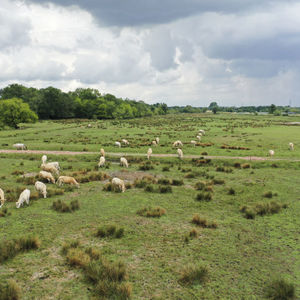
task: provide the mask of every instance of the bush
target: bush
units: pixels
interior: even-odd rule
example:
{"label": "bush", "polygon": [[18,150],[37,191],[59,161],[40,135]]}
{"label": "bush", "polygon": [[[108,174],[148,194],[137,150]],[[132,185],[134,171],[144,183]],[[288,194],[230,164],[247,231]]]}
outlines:
{"label": "bush", "polygon": [[96,236],[99,237],[103,238],[106,237],[110,237],[121,238],[124,234],[124,228],[117,228],[116,225],[107,225],[105,226],[99,227],[96,233]]}
{"label": "bush", "polygon": [[13,280],[11,279],[4,283],[0,282],[0,300],[17,300],[21,299],[21,290],[17,283]]}
{"label": "bush", "polygon": [[182,272],[181,270],[181,275],[179,279],[179,282],[185,284],[189,284],[203,283],[207,280],[208,274],[208,268],[205,266],[198,264],[190,264],[183,268]]}
{"label": "bush", "polygon": [[163,173],[164,172],[166,172],[170,171],[169,167],[166,167],[166,166],[162,168]]}
{"label": "bush", "polygon": [[141,216],[148,217],[154,217],[158,218],[166,214],[166,210],[164,208],[158,207],[146,207],[137,211],[137,214]]}
{"label": "bush", "polygon": [[271,283],[269,287],[267,288],[266,293],[266,297],[271,299],[278,300],[282,300],[295,299],[295,288],[293,284],[287,282],[283,279],[278,279]]}
{"label": "bush", "polygon": [[16,256],[19,253],[28,251],[34,249],[38,249],[40,246],[40,242],[38,238],[39,237],[32,236],[28,236],[30,237],[21,237],[21,238],[8,241],[4,241],[0,243],[0,263],[5,261]]}
{"label": "bush", "polygon": [[198,193],[196,197],[196,200],[199,201],[211,201],[212,199],[212,194],[208,192],[200,192],[202,193]]}

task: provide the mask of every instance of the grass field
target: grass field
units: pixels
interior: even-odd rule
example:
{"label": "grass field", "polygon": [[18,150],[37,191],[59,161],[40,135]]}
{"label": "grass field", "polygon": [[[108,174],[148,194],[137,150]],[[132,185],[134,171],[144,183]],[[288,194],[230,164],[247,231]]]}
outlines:
{"label": "grass field", "polygon": [[[80,241],[81,245],[76,251],[87,253],[89,247],[100,252],[101,259],[110,262],[124,262],[127,274],[124,282],[132,287],[131,299],[264,299],[267,295],[269,286],[278,278],[292,284],[295,289],[295,298],[300,297],[300,253],[299,249],[300,213],[300,162],[270,161],[247,162],[240,160],[212,160],[200,159],[201,153],[205,151],[210,155],[247,156],[266,156],[269,149],[274,149],[276,157],[296,159],[300,157],[300,138],[299,127],[279,125],[283,122],[300,120],[297,118],[280,118],[261,116],[238,116],[225,114],[216,116],[194,115],[167,116],[140,120],[90,122],[93,128],[87,128],[88,123],[60,122],[43,122],[33,125],[27,125],[21,130],[0,131],[1,149],[11,149],[12,143],[25,142],[29,149],[91,151],[98,151],[102,147],[108,152],[119,152],[112,144],[123,137],[129,140],[130,146],[120,150],[130,153],[146,153],[149,142],[159,135],[161,144],[153,149],[154,153],[177,153],[171,146],[172,142],[179,139],[186,143],[183,148],[184,154],[199,154],[199,159],[153,158],[148,165],[145,157],[130,157],[128,170],[119,166],[117,157],[106,157],[108,167],[98,171],[99,155],[87,154],[75,156],[60,156],[48,155],[48,161],[60,161],[62,175],[73,175],[80,183],[80,189],[48,184],[49,198],[31,199],[30,204],[16,210],[15,203],[19,191],[27,187],[35,198],[33,181],[22,178],[22,173],[38,173],[42,156],[31,154],[1,154],[0,185],[8,200],[0,211],[0,249],[13,239],[30,236],[37,236],[41,243],[40,248],[22,252],[1,262],[0,252],[0,283],[13,278],[21,289],[22,299],[105,299],[104,291],[87,279],[86,254],[76,257],[81,263],[70,263],[71,248],[67,255],[62,253],[64,243],[74,240]],[[126,180],[128,189],[123,194],[103,190],[109,179],[98,180],[100,172]],[[77,199],[81,208],[73,212],[63,213],[52,209],[53,201],[61,200],[67,203]],[[113,225],[125,231],[121,237],[109,236],[100,237],[96,235],[98,228]],[[166,212],[160,217],[148,217],[136,211],[149,207],[159,207]],[[207,131],[201,142],[213,145],[205,147],[199,146],[194,147],[189,144],[201,127]],[[251,148],[249,150],[233,150],[220,148],[224,144]],[[117,292],[106,297],[108,299],[125,299],[127,295]],[[187,271],[192,266],[201,268],[203,277]],[[201,217],[197,225],[191,221],[196,213]],[[288,142],[295,143],[295,151],[289,151]],[[8,209],[7,213],[1,218],[4,209]]]}

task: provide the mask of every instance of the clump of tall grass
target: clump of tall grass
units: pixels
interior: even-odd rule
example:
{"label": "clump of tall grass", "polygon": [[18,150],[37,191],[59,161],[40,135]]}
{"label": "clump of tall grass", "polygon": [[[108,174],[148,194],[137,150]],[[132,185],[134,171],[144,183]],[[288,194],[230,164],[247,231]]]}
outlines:
{"label": "clump of tall grass", "polygon": [[283,279],[278,279],[274,281],[273,281],[266,290],[266,298],[272,299],[275,300],[281,300],[296,299],[295,290],[295,286],[291,283],[288,282]]}
{"label": "clump of tall grass", "polygon": [[11,211],[10,213],[7,208],[4,208],[0,209],[0,217],[6,217],[11,215]]}
{"label": "clump of tall grass", "polygon": [[129,299],[132,292],[131,284],[125,281],[128,279],[127,269],[124,263],[119,261],[113,262],[108,261],[103,257],[99,251],[91,247],[84,250],[78,241],[72,241],[64,244],[62,252],[66,257],[66,262],[72,266],[81,268],[86,278],[93,284],[95,292],[101,299]]}
{"label": "clump of tall grass", "polygon": [[61,200],[57,200],[52,203],[52,208],[56,211],[65,213],[68,212],[74,212],[74,211],[79,209],[80,207],[78,200],[74,200],[72,201],[68,204]]}
{"label": "clump of tall grass", "polygon": [[139,210],[137,212],[138,215],[146,217],[153,217],[158,218],[166,214],[166,210],[164,208],[158,207],[152,207],[148,206],[150,207],[146,207]]}
{"label": "clump of tall grass", "polygon": [[200,216],[199,214],[195,214],[193,217],[191,222],[196,225],[205,228],[213,228],[213,229],[217,228],[218,225],[217,224],[215,221],[208,221],[206,217]]}
{"label": "clump of tall grass", "polygon": [[10,279],[5,282],[0,282],[0,300],[17,300],[21,299],[21,290],[19,286],[14,280]]}
{"label": "clump of tall grass", "polygon": [[196,200],[199,201],[207,201],[207,202],[212,200],[212,194],[209,192],[201,192],[196,195]]}
{"label": "clump of tall grass", "polygon": [[185,266],[181,272],[179,280],[180,283],[188,285],[197,284],[201,284],[205,282],[208,278],[208,267],[200,264],[190,264],[186,266]]}
{"label": "clump of tall grass", "polygon": [[281,204],[275,201],[270,201],[272,202],[260,202],[255,204],[251,206],[247,206],[245,205],[241,206],[240,211],[241,212],[243,213],[246,218],[250,219],[254,219],[256,215],[264,216],[265,215],[270,215],[278,213],[283,209],[287,208],[289,206],[286,204]]}
{"label": "clump of tall grass", "polygon": [[40,241],[38,237],[34,236],[30,236],[26,237],[22,237],[18,239],[15,239],[7,241],[2,241],[0,244],[0,263],[5,261],[16,256],[19,253],[28,251],[34,249],[38,249],[40,246]]}
{"label": "clump of tall grass", "polygon": [[121,238],[123,235],[124,237],[124,228],[121,227],[119,228],[118,229],[116,225],[104,225],[106,226],[102,226],[97,229],[96,236],[101,238],[108,237]]}

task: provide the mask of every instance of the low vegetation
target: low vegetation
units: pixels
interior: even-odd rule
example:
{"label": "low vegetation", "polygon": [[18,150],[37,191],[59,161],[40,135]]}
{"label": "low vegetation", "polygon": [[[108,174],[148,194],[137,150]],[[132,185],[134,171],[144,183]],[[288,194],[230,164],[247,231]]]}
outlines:
{"label": "low vegetation", "polygon": [[162,216],[166,214],[166,210],[164,208],[158,207],[144,207],[146,208],[139,209],[137,212],[138,215],[146,217],[160,218]]}
{"label": "low vegetation", "polygon": [[78,200],[74,200],[72,201],[68,204],[61,200],[57,200],[52,203],[52,208],[56,211],[64,213],[69,212],[73,212],[79,209],[80,207],[79,202]]}
{"label": "low vegetation", "polygon": [[17,254],[35,249],[38,249],[40,246],[40,241],[38,237],[33,236],[29,236],[27,237],[22,237],[17,239],[9,240],[5,240],[0,243],[0,263],[1,263],[7,260],[16,256]]}

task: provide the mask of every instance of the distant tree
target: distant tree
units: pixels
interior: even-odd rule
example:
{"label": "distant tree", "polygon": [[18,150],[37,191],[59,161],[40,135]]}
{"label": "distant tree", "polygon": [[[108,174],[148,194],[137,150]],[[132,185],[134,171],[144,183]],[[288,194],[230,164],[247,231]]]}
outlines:
{"label": "distant tree", "polygon": [[276,106],[274,104],[270,104],[272,105],[269,107],[269,112],[270,114],[274,114],[275,110],[276,112]]}
{"label": "distant tree", "polygon": [[0,122],[1,122],[5,125],[16,128],[20,128],[18,126],[19,123],[33,123],[37,121],[38,119],[37,115],[32,111],[27,103],[24,103],[21,99],[15,98],[11,98],[13,99],[1,100],[0,101]]}
{"label": "distant tree", "polygon": [[217,103],[218,102],[211,102],[208,108],[210,110],[215,114],[216,114],[219,109],[219,107]]}

